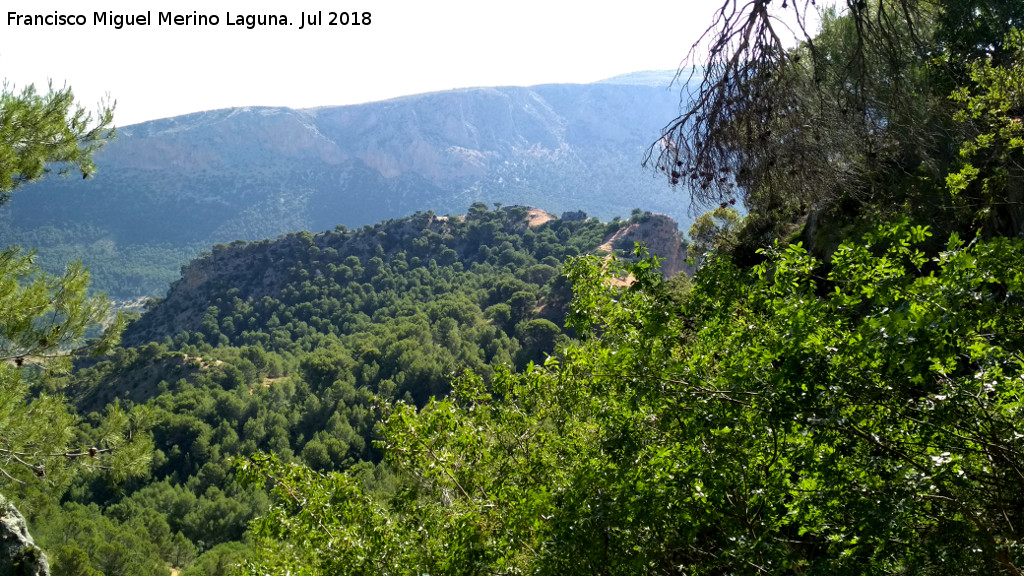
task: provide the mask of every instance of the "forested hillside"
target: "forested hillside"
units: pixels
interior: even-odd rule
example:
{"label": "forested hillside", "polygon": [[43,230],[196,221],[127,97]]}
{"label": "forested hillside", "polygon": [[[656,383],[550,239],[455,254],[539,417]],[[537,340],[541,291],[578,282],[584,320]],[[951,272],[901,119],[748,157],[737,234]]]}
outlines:
{"label": "forested hillside", "polygon": [[[372,225],[217,245],[184,267],[164,298],[149,300],[143,314],[109,323],[104,300],[86,293],[86,274],[73,265],[62,278],[46,276],[16,247],[0,255],[0,489],[24,510],[57,575],[185,574],[431,575],[1020,574],[1024,571],[1024,62],[1024,4],[982,0],[869,0],[821,10],[821,29],[797,26],[795,45],[780,40],[781,22],[810,23],[814,2],[725,4],[691,58],[702,71],[699,93],[650,145],[652,165],[685,205],[709,208],[690,228],[690,261],[669,218],[637,209],[624,221],[473,203],[464,216],[425,211]],[[23,162],[29,168],[59,163],[88,176],[108,118],[97,129],[32,140],[67,145]],[[27,172],[0,185],[5,193],[40,175]],[[45,104],[30,97],[3,100],[11,108]],[[349,117],[337,121],[349,126],[374,119]]]}
{"label": "forested hillside", "polygon": [[[1020,574],[1024,566],[1024,429],[1019,418],[1024,391],[1022,188],[1024,181],[1024,4],[1006,2],[849,2],[842,12],[825,9],[820,33],[801,30],[797,47],[783,45],[780,14],[805,23],[814,3],[725,3],[695,55],[707,59],[701,91],[653,149],[658,168],[671,185],[688,184],[694,204],[719,208],[696,221],[694,241],[706,250],[690,291],[681,296],[642,260],[621,268],[595,257],[578,258],[566,267],[575,293],[568,322],[578,335],[545,363],[518,370],[467,373],[455,378],[452,393],[422,406],[387,404],[377,446],[401,487],[384,493],[357,473],[321,473],[262,452],[244,461],[239,472],[246,485],[270,488],[273,507],[250,531],[259,553],[243,562],[243,573],[394,574]],[[628,288],[610,279],[628,272],[634,280]],[[730,206],[738,202],[750,209],[745,219]]]}
{"label": "forested hillside", "polygon": [[65,393],[90,425],[101,426],[101,416],[115,402],[148,426],[155,449],[149,473],[113,486],[103,471],[85,472],[70,484],[61,504],[43,499],[27,507],[35,536],[49,553],[57,575],[91,567],[106,574],[154,574],[169,565],[199,574],[223,573],[209,567],[254,552],[243,538],[247,522],[268,510],[268,497],[264,490],[236,483],[234,461],[258,451],[272,451],[282,458],[325,471],[360,469],[374,490],[388,491],[397,486],[393,469],[381,464],[377,428],[385,405],[395,402],[418,406],[448,394],[453,378],[469,369],[489,380],[496,373],[541,363],[573,334],[562,329],[573,292],[562,267],[568,258],[594,253],[606,256],[643,238],[678,261],[682,240],[671,219],[637,211],[631,219],[604,223],[576,211],[560,218],[526,207],[489,208],[475,203],[465,215],[439,217],[430,212],[352,230],[341,227],[325,234],[298,233],[271,240],[218,246],[187,266],[165,299],[150,301],[145,313],[123,333],[123,345],[99,359],[80,359],[71,375],[50,377],[40,386]]}

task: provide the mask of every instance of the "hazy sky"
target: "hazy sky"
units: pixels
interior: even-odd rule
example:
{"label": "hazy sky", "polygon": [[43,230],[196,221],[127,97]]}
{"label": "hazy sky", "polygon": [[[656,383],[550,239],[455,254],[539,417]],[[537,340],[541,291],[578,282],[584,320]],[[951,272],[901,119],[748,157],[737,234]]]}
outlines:
{"label": "hazy sky", "polygon": [[[493,1],[479,0],[359,0],[342,2],[318,0],[270,1],[116,0],[8,0],[0,17],[0,76],[19,88],[29,83],[71,85],[80,101],[91,106],[107,92],[117,101],[116,123],[122,126],[150,119],[230,106],[269,105],[304,107],[358,103],[404,95],[462,87],[498,85],[527,85],[555,82],[589,82],[636,70],[675,69],[709,21],[712,3],[696,0],[638,0],[605,4],[548,0]],[[17,26],[11,13],[22,15],[83,15],[85,26]],[[228,25],[228,14],[232,22],[238,15],[257,14],[286,15],[291,26],[248,28]],[[116,27],[94,23],[94,13],[135,14],[150,11],[150,25]],[[220,21],[218,25],[178,26],[157,24],[158,13],[170,11],[177,15],[215,15]],[[328,11],[371,12],[370,26],[328,26]],[[300,13],[323,13],[322,26],[300,28]]]}

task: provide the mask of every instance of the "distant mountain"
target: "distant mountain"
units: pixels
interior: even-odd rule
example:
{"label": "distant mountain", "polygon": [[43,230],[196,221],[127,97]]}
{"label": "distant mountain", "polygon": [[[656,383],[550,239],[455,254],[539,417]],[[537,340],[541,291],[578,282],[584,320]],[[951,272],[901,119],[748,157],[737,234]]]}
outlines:
{"label": "distant mountain", "polygon": [[[95,285],[121,298],[162,292],[184,262],[212,243],[267,238],[298,230],[329,230],[340,224],[352,227],[428,210],[440,213],[463,213],[474,202],[533,205],[555,213],[580,209],[604,219],[629,215],[633,207],[668,214],[687,226],[687,198],[641,164],[649,146],[658,139],[660,129],[679,113],[679,88],[668,89],[669,73],[646,73],[585,85],[554,85],[453,90],[359,105],[298,110],[283,108],[237,108],[204,112],[120,128],[118,138],[97,155],[98,173],[92,180],[50,179],[18,192],[0,215],[0,234],[12,242],[39,247],[43,263],[52,267],[77,257],[93,268]],[[666,79],[659,87],[652,79],[659,76]]]}
{"label": "distant mountain", "polygon": [[687,84],[690,79],[689,68],[677,77],[677,71],[673,70],[660,70],[633,72],[615,76],[607,79],[601,80],[595,83],[602,84],[627,85],[639,85],[665,89],[674,88],[678,91],[678,89]]}

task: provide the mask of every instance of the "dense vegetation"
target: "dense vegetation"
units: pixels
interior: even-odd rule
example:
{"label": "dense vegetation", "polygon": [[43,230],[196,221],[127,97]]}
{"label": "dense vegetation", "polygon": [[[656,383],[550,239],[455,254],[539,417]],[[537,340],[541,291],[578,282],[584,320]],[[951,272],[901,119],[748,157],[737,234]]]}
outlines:
{"label": "dense vegetation", "polygon": [[154,566],[192,567],[191,574],[216,574],[254,552],[242,542],[248,522],[269,509],[267,492],[235,481],[235,460],[260,451],[325,472],[347,470],[382,492],[393,490],[399,483],[375,443],[384,406],[395,401],[414,406],[448,394],[452,377],[468,369],[489,381],[497,371],[520,370],[543,360],[568,338],[562,327],[572,293],[562,268],[564,259],[591,252],[620,230],[624,241],[655,217],[636,211],[630,220],[603,223],[579,213],[530,226],[526,207],[490,209],[475,203],[465,216],[438,218],[431,212],[350,231],[342,227],[324,234],[297,233],[271,241],[219,245],[184,269],[182,278],[123,333],[125,345],[98,359],[81,358],[72,374],[48,376],[36,389],[66,393],[84,416],[85,428],[100,426],[112,402],[145,419],[155,448],[149,475],[115,483],[102,471],[81,471],[59,501],[36,495],[27,505],[36,538],[52,554],[55,573],[153,574]]}
{"label": "dense vegetation", "polygon": [[[154,574],[173,566],[189,574],[1020,574],[1024,567],[1024,332],[1024,211],[1024,40],[1020,5],[996,2],[855,2],[845,14],[826,13],[821,33],[788,51],[776,44],[767,0],[752,0],[737,12],[721,11],[703,92],[663,139],[659,164],[671,182],[695,181],[696,200],[720,203],[690,229],[700,266],[694,278],[663,278],[642,246],[629,259],[591,253],[624,228],[656,217],[638,212],[626,223],[571,217],[531,226],[525,209],[473,206],[463,219],[426,213],[362,228],[218,245],[182,270],[182,278],[124,332],[124,345],[96,359],[78,355],[73,373],[46,371],[45,355],[80,338],[103,306],[86,296],[79,268],[48,284],[17,250],[6,252],[0,274],[13,295],[4,320],[36,298],[45,314],[3,326],[10,349],[0,375],[10,415],[0,422],[0,439],[34,443],[26,411],[46,407],[64,434],[35,462],[4,461],[0,486],[17,497],[59,574]],[[121,454],[135,462],[151,440],[152,463],[143,475],[104,471]],[[52,477],[37,472],[50,461],[91,461],[105,458]],[[810,2],[779,7],[805,18]],[[83,417],[77,422],[57,393],[64,392]],[[95,439],[96,454],[66,448]],[[744,217],[729,204],[739,197],[751,211]],[[20,459],[29,449],[0,447]]]}
{"label": "dense vegetation", "polygon": [[[969,237],[979,227],[987,234],[1017,236],[1024,224],[1020,187],[1020,30],[1024,28],[1024,3],[1000,0],[852,0],[822,11],[806,0],[773,4],[768,0],[750,0],[737,11],[726,4],[717,13],[704,43],[695,46],[690,56],[705,66],[699,95],[668,128],[664,138],[651,149],[652,158],[671,184],[688,185],[692,200],[702,206],[742,201],[751,214],[740,235],[743,245],[735,254],[748,263],[758,260],[753,251],[796,232],[811,252],[824,260],[840,242],[868,231],[878,222],[910,214],[940,231],[943,239],[952,230]],[[946,185],[946,178],[955,173],[968,177]],[[782,21],[803,23],[794,29],[781,25]],[[809,26],[820,15],[820,30]],[[786,47],[795,34],[796,48]]]}
{"label": "dense vegetation", "polygon": [[355,475],[321,474],[257,454],[241,472],[250,485],[272,485],[276,503],[254,532],[262,538],[249,573],[311,569],[316,573],[541,573],[545,574],[728,573],[1000,573],[1019,565],[1021,422],[1021,273],[1024,245],[1004,240],[965,242],[953,237],[942,254],[926,255],[916,248],[929,235],[925,228],[894,224],[840,247],[827,267],[798,246],[772,248],[762,266],[743,270],[722,259],[707,264],[684,302],[671,298],[647,260],[629,268],[638,281],[630,290],[610,285],[599,261],[585,258],[570,269],[577,292],[572,323],[587,337],[544,365],[519,372],[501,371],[489,383],[471,374],[458,380],[453,395],[419,410],[405,403],[391,406],[379,445],[406,482],[386,498],[372,495]]}
{"label": "dense vegetation", "polygon": [[34,248],[40,266],[49,273],[58,274],[68,262],[87,262],[90,274],[90,288],[95,292],[103,292],[121,304],[134,304],[145,297],[163,293],[169,284],[179,277],[181,266],[209,247],[209,243],[119,243],[109,230],[87,225],[48,226],[19,229],[11,225],[9,214],[0,215],[0,234],[10,242]]}
{"label": "dense vegetation", "polygon": [[[567,267],[575,293],[569,320],[579,336],[541,366],[460,376],[449,396],[419,407],[404,403],[386,404],[379,448],[397,474],[395,489],[383,491],[355,473],[320,473],[261,452],[244,462],[239,475],[250,486],[269,486],[275,503],[253,529],[258,553],[245,562],[245,573],[382,574],[717,574],[762,573],[863,574],[1020,574],[1024,560],[1021,406],[1024,376],[1021,191],[1024,162],[1024,44],[1020,3],[851,2],[846,14],[826,13],[822,33],[789,51],[779,45],[768,0],[724,6],[713,29],[710,72],[700,94],[660,144],[659,166],[673,183],[695,181],[695,200],[721,204],[694,228],[696,243],[710,250],[689,294],[671,292],[647,259],[626,267],[635,280],[628,288],[607,280],[614,269],[596,259],[580,258]],[[752,212],[741,222],[728,203],[743,198]],[[796,2],[792,9],[803,19],[812,3]]]}

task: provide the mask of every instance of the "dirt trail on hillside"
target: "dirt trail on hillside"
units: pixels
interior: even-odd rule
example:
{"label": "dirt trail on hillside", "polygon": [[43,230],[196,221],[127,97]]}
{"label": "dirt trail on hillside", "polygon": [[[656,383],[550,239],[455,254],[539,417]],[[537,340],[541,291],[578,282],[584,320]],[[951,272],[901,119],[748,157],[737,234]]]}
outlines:
{"label": "dirt trail on hillside", "polygon": [[[610,260],[614,251],[613,245],[618,240],[637,228],[638,224],[631,224],[620,229],[615,233],[609,237],[607,241],[597,247],[597,250],[608,252],[605,258],[606,262]],[[615,286],[629,286],[636,280],[631,274],[624,277],[615,277],[607,280],[608,284]]]}

